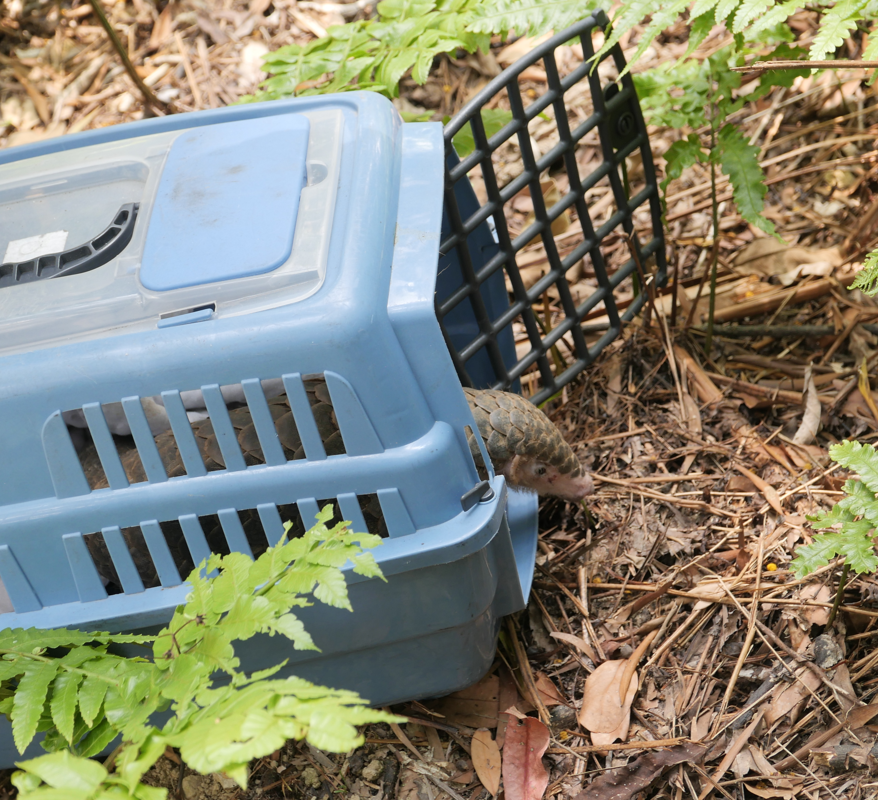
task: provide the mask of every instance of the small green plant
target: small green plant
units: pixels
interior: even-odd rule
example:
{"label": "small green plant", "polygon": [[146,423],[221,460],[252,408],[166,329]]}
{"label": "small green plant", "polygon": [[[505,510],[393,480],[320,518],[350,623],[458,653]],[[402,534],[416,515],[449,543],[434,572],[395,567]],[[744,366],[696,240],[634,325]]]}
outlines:
{"label": "small green plant", "polygon": [[858,573],[871,573],[878,570],[878,558],[874,549],[878,526],[878,453],[871,444],[847,441],[829,447],[832,460],[857,473],[860,479],[848,479],[843,486],[846,496],[828,511],[808,517],[814,529],[827,532],[816,535],[812,544],[798,548],[796,557],[790,565],[798,576],[803,577],[824,566],[837,557],[843,557],[845,566]]}
{"label": "small green plant", "polygon": [[878,249],[866,255],[861,271],[857,274],[853,282],[850,287],[852,289],[859,289],[868,295],[873,296],[878,293]]}
{"label": "small green plant", "polygon": [[520,35],[563,29],[582,17],[585,10],[580,0],[517,0],[485,3],[480,0],[383,0],[376,5],[376,17],[330,27],[325,36],[303,45],[294,44],[283,47],[265,57],[263,68],[273,76],[264,82],[262,90],[247,100],[266,100],[284,97],[368,89],[392,98],[398,96],[400,81],[408,71],[417,83],[425,84],[436,56],[461,50],[471,53],[479,49],[487,53],[494,33],[505,37],[512,28]]}
{"label": "small green plant", "polygon": [[[284,636],[298,649],[317,649],[292,609],[310,605],[308,595],[333,607],[351,610],[342,566],[349,561],[360,575],[383,577],[369,549],[381,542],[378,536],[350,532],[346,522],[327,528],[333,510],[326,508],[318,516],[316,525],[303,536],[287,542],[286,537],[254,561],[241,553],[210,557],[188,576],[192,592],[158,636],[118,635],[61,630],[7,630],[0,632],[0,709],[11,721],[16,747],[22,753],[38,732],[45,732],[43,746],[50,754],[19,763],[13,779],[22,800],[95,800],[120,797],[163,800],[166,790],[147,787],[140,780],[170,746],[178,749],[185,763],[200,773],[224,772],[246,788],[248,763],[281,747],[289,739],[304,739],[322,749],[343,753],[363,743],[356,725],[397,718],[368,708],[354,692],[328,689],[294,677],[273,678],[286,662],[251,675],[241,672],[234,644],[261,634]],[[114,772],[90,759],[120,735],[123,743],[114,754]],[[151,646],[153,659],[119,655],[111,649],[119,645]],[[163,726],[154,722],[154,713],[169,710],[173,713]]]}
{"label": "small green plant", "polygon": [[[714,234],[711,255],[706,267],[710,275],[709,304],[705,351],[710,352],[713,331],[719,239],[719,214],[717,190],[717,168],[729,177],[734,201],[743,219],[767,233],[775,235],[775,225],[762,214],[767,189],[758,157],[760,148],[750,143],[738,127],[725,121],[746,102],[759,99],[778,86],[789,87],[797,76],[807,74],[807,70],[772,70],[759,77],[756,89],[745,96],[738,95],[742,80],[740,74],[730,69],[743,63],[748,50],[739,39],[701,61],[686,57],[675,63],[669,62],[635,76],[635,82],[645,118],[651,123],[690,132],[672,144],[665,153],[666,167],[661,187],[664,196],[671,181],[680,178],[684,170],[698,163],[707,164],[710,172],[712,221]],[[785,42],[780,42],[770,57],[780,60],[802,55]],[[790,38],[789,29],[774,31],[774,36]],[[697,45],[690,41],[690,52]]]}

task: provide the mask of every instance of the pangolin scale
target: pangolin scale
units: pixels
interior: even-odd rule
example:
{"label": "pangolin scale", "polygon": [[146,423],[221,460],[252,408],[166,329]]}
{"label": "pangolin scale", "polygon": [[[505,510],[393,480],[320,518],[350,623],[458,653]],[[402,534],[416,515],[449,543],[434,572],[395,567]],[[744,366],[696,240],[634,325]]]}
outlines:
{"label": "pangolin scale", "polygon": [[[592,491],[592,483],[570,446],[545,414],[519,395],[495,390],[476,390],[466,388],[464,392],[489,456],[496,471],[505,475],[511,486],[577,501]],[[314,418],[328,455],[344,453],[344,446],[325,381],[317,377],[304,380]],[[286,397],[282,395],[268,401],[279,439],[288,460],[305,459],[305,453]],[[248,407],[229,408],[230,417],[247,466],[265,462]],[[207,470],[214,471],[226,468],[210,419],[192,422],[192,428]],[[158,585],[158,577],[139,528],[129,528],[122,531],[144,585],[148,587]],[[186,472],[172,431],[166,431],[154,437],[167,477],[184,476]],[[131,437],[117,437],[116,442],[123,468],[130,483],[146,481],[146,475]],[[192,565],[179,522],[162,523],[162,530],[181,573],[184,577]],[[110,582],[120,583],[102,535],[89,535],[85,539],[100,574]],[[107,488],[108,483],[94,444],[89,444],[79,455],[91,489]],[[266,543],[256,512],[241,511],[239,516],[255,556],[265,549]],[[210,550],[221,553],[228,551],[219,521],[215,518],[200,518]],[[361,503],[369,531],[386,535],[377,498]],[[281,507],[281,519],[294,523],[293,535],[303,525],[294,509]],[[470,448],[480,472],[485,473],[478,445],[471,434]]]}

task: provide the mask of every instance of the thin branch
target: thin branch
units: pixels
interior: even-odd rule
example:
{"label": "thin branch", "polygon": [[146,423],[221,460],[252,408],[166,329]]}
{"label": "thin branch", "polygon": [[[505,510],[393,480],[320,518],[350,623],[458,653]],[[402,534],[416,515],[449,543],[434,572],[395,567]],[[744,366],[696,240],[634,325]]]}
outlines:
{"label": "thin branch", "polygon": [[770,70],[801,69],[843,69],[847,68],[864,69],[871,69],[878,68],[878,61],[850,60],[841,59],[837,60],[788,60],[758,61],[749,65],[729,68],[735,72],[758,72]]}
{"label": "thin branch", "polygon": [[165,112],[171,110],[170,106],[162,103],[145,83],[137,72],[116,32],[106,16],[99,0],[88,0],[88,1],[110,39],[113,46],[123,63],[125,69],[143,96],[144,100],[152,109]]}

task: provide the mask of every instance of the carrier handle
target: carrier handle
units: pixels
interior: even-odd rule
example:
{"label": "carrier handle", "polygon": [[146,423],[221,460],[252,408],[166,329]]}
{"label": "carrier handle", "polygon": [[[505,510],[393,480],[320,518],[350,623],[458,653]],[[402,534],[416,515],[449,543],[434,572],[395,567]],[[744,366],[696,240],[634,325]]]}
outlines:
{"label": "carrier handle", "polygon": [[0,265],[0,288],[43,279],[48,279],[83,273],[104,265],[121,252],[128,244],[132,236],[140,203],[128,203],[122,205],[107,228],[90,241],[59,253],[43,255],[27,261]]}

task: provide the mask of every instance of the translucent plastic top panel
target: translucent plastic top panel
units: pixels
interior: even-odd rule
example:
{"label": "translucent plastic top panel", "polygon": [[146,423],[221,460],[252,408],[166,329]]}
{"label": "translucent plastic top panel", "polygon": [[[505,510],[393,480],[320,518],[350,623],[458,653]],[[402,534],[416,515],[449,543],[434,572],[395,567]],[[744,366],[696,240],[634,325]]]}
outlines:
{"label": "translucent plastic top panel", "polygon": [[338,186],[344,123],[340,109],[323,109],[225,122],[70,149],[0,165],[0,354],[28,350],[58,341],[181,323],[204,313],[243,314],[303,300],[318,290],[324,281]]}

